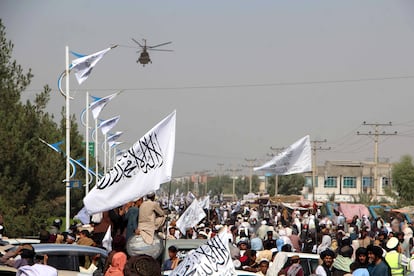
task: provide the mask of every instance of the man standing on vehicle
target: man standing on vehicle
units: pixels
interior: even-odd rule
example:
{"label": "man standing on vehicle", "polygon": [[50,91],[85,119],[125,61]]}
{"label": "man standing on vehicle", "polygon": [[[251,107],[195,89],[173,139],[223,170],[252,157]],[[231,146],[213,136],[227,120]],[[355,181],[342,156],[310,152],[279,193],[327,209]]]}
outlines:
{"label": "man standing on vehicle", "polygon": [[158,202],[155,202],[155,194],[153,192],[147,195],[147,200],[142,203],[139,209],[138,227],[136,233],[137,234],[142,236],[143,240],[146,244],[153,244],[155,231],[161,227],[165,223],[166,216],[163,211]]}

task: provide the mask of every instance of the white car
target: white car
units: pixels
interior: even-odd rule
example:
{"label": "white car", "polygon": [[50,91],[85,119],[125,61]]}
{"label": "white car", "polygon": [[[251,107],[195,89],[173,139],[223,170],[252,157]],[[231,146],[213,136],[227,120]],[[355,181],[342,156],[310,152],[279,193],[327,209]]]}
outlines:
{"label": "white car", "polygon": [[36,244],[40,243],[40,241],[39,239],[25,238],[10,238],[4,237],[3,236],[2,241],[8,244],[14,245],[29,244]]}

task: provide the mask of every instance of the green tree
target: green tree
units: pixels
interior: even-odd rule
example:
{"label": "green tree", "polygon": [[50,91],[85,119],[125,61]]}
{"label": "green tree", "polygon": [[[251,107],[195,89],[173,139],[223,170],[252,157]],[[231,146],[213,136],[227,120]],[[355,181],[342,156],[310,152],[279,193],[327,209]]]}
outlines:
{"label": "green tree", "polygon": [[[294,174],[292,175],[283,175],[278,177],[278,194],[287,195],[300,195],[305,184],[305,178],[300,174]],[[268,193],[273,196],[275,192],[275,177],[273,176],[268,178]]]}
{"label": "green tree", "polygon": [[[47,86],[37,94],[32,104],[29,100],[24,105],[21,101],[21,94],[29,84],[33,76],[30,69],[26,72],[12,58],[13,43],[7,40],[5,28],[0,18],[0,119],[1,123],[0,135],[0,211],[3,216],[7,236],[36,235],[42,224],[46,223],[47,219],[52,216],[64,216],[65,207],[65,184],[61,182],[65,177],[65,160],[62,155],[53,151],[39,140],[39,138],[51,143],[63,140],[65,127],[56,123],[53,116],[45,111],[50,95],[51,89]],[[82,139],[78,132],[74,117],[72,117],[72,157],[83,156],[84,151],[81,147]],[[74,191],[72,201],[78,201],[80,192]]]}
{"label": "green tree", "polygon": [[394,188],[398,196],[399,196],[400,204],[404,205],[407,204],[411,204],[414,200],[414,167],[412,157],[408,155],[404,155],[406,156],[401,157],[400,162],[395,163],[393,166],[392,175]]}

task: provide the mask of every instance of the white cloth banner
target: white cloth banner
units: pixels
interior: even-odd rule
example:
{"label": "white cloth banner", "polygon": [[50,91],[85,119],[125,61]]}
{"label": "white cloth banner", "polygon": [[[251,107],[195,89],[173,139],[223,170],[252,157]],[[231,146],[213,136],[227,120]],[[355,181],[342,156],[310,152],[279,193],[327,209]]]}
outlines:
{"label": "white cloth banner", "polygon": [[267,162],[263,165],[259,167],[255,167],[253,171],[262,171],[276,175],[287,175],[305,172],[311,171],[312,167],[311,148],[309,134],[294,143],[287,148],[271,160]]}
{"label": "white cloth banner", "polygon": [[197,199],[194,199],[192,203],[184,212],[179,218],[176,223],[177,229],[178,227],[180,231],[183,235],[184,234],[186,233],[186,229],[193,227],[198,224],[198,222],[202,220],[206,215],[204,211],[201,207],[200,204]]}
{"label": "white cloth banner", "polygon": [[111,48],[108,48],[101,51],[94,53],[90,55],[79,58],[72,61],[70,69],[75,71],[75,75],[80,86],[89,76],[92,71],[93,68]]}
{"label": "white cloth banner", "polygon": [[121,92],[118,92],[113,94],[97,100],[91,103],[89,106],[90,109],[94,119],[96,120],[99,116],[99,115],[102,110],[110,100],[111,100],[116,97],[115,96],[119,94]]}
{"label": "white cloth banner", "polygon": [[112,135],[107,138],[107,142],[109,146],[110,147],[112,147],[115,143],[116,145],[116,140],[124,133],[120,131],[117,131],[116,133]]}
{"label": "white cloth banner", "polygon": [[228,240],[227,227],[224,227],[217,235],[196,249],[189,252],[185,258],[169,275],[173,276],[198,275],[204,275],[219,276],[223,275],[230,276],[236,275],[236,273],[229,249]]}
{"label": "white cloth banner", "polygon": [[116,147],[121,144],[123,144],[123,142],[118,141],[114,141],[112,142],[108,142],[109,147],[112,148]]}
{"label": "white cloth banner", "polygon": [[90,217],[85,207],[84,207],[77,213],[78,214],[74,216],[74,219],[78,219],[82,222],[81,223],[85,225],[85,224],[89,224],[90,222]]}
{"label": "white cloth banner", "polygon": [[104,121],[97,127],[100,128],[103,135],[106,135],[118,122],[120,118],[119,114],[118,116],[112,118]]}
{"label": "white cloth banner", "polygon": [[102,241],[102,246],[105,248],[108,253],[112,251],[112,241],[113,241],[111,233],[111,225],[109,225],[106,232],[104,237]]}
{"label": "white cloth banner", "polygon": [[168,116],[154,127],[148,132],[119,158],[116,164],[85,197],[83,201],[88,213],[91,214],[104,211],[109,210],[146,195],[159,189],[160,185],[171,180],[172,170],[174,158],[175,144],[176,114],[176,110]]}
{"label": "white cloth banner", "polygon": [[204,197],[202,201],[200,201],[200,207],[203,209],[210,209],[210,200],[209,195],[208,195]]}

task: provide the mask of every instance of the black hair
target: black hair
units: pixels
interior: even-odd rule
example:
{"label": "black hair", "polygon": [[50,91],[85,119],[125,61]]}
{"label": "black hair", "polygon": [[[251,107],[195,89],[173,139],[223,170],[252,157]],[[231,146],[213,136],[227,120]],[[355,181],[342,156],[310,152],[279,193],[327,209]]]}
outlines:
{"label": "black hair", "polygon": [[168,251],[174,252],[174,253],[178,252],[178,250],[176,246],[172,245],[168,247]]}
{"label": "black hair", "polygon": [[281,249],[282,252],[292,252],[292,246],[289,244],[284,244]]}

